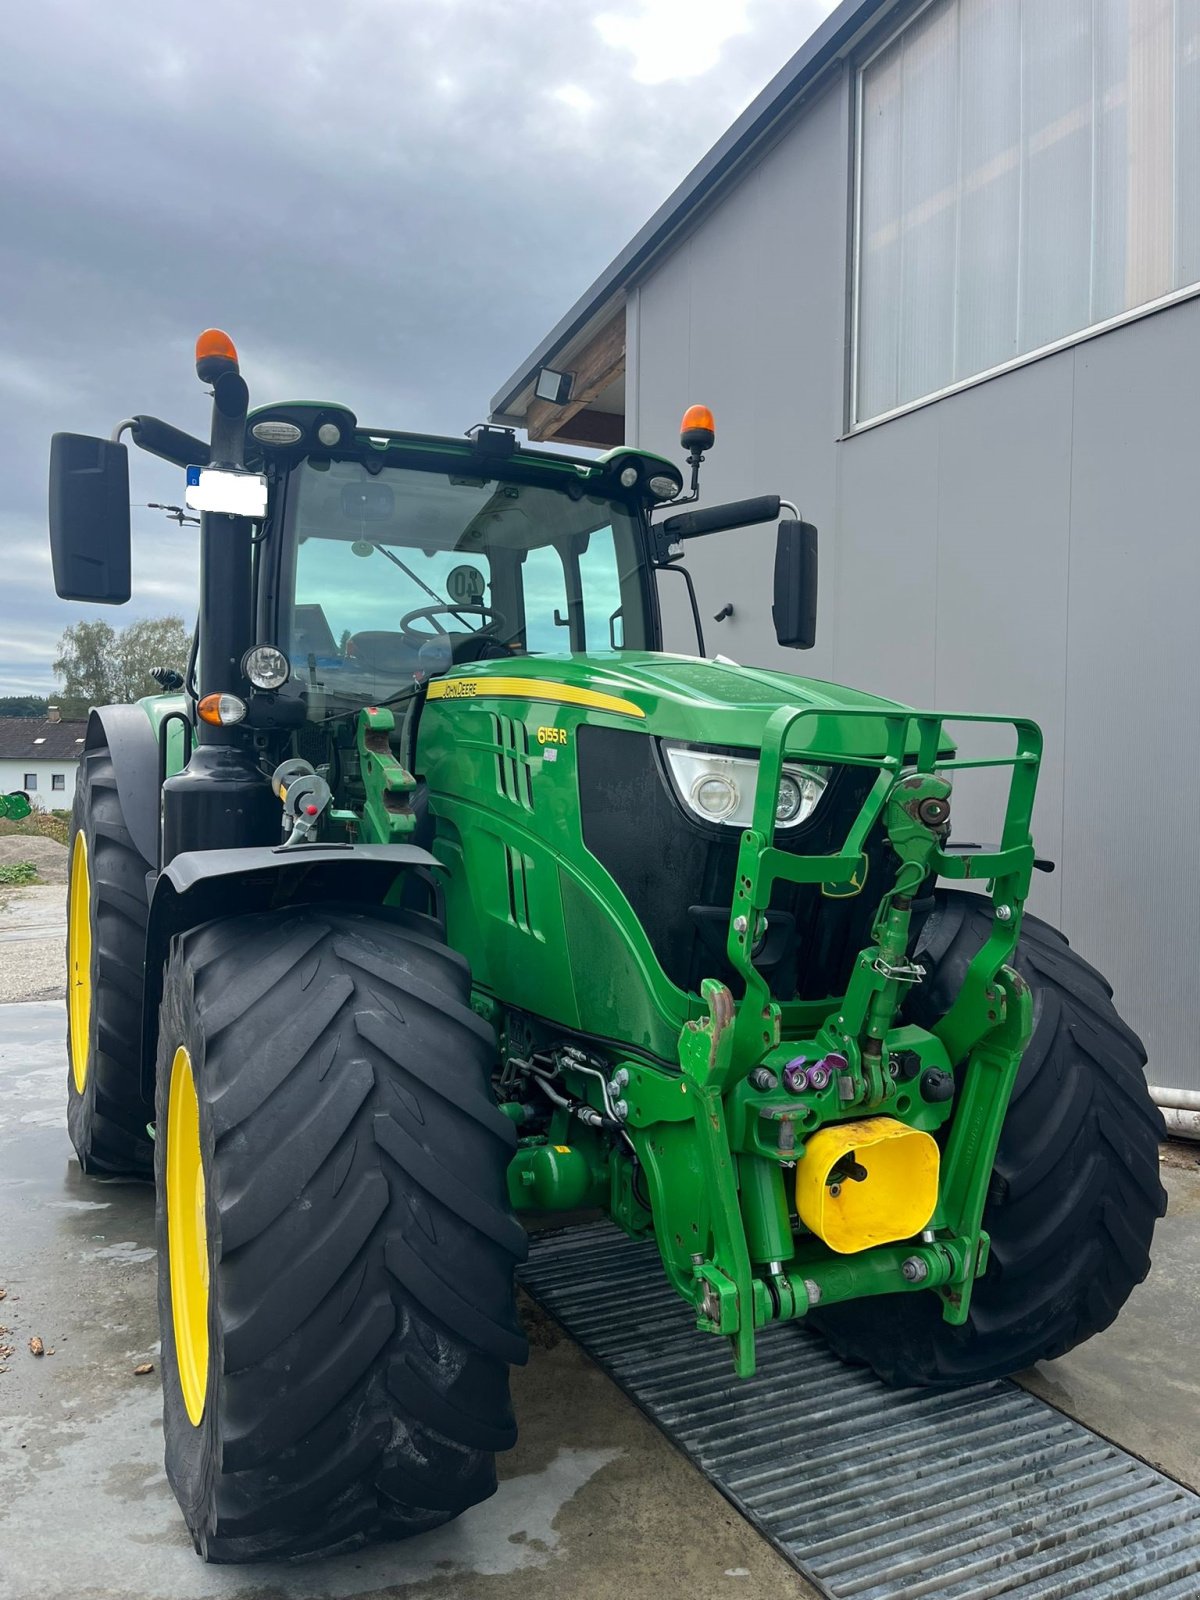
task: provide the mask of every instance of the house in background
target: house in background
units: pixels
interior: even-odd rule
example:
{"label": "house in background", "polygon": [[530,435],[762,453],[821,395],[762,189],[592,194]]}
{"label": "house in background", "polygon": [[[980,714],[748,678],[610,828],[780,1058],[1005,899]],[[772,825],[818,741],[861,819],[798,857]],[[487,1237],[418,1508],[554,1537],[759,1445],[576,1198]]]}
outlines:
{"label": "house in background", "polygon": [[87,722],[63,722],[55,707],[50,707],[46,718],[0,718],[0,792],[7,793],[19,789],[27,791],[36,807],[47,811],[72,808],[78,765],[84,746]]}
{"label": "house in background", "polygon": [[[770,625],[771,532],[754,528],[688,545],[711,652],[856,685],[921,706],[1030,714],[1042,724],[1047,747],[1036,818],[1038,848],[1059,870],[1037,880],[1033,903],[1112,978],[1121,1009],[1148,1041],[1154,1082],[1200,1090],[1191,977],[1200,859],[1194,816],[1200,768],[1200,681],[1195,648],[1200,579],[1200,0],[845,0],[493,397],[492,416],[541,438],[606,448],[623,441],[671,453],[684,406],[702,401],[716,412],[717,440],[701,479],[704,504],[778,490],[821,529],[821,592],[817,647],[805,657],[777,649]],[[661,584],[668,647],[695,653],[695,634],[678,584]],[[956,795],[956,832],[966,838],[990,800]]]}

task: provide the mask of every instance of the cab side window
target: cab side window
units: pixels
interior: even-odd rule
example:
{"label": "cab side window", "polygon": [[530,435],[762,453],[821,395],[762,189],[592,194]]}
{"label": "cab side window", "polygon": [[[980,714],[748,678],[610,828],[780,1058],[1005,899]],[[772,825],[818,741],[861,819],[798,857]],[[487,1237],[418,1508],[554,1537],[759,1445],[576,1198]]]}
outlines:
{"label": "cab side window", "polygon": [[592,653],[601,653],[624,646],[620,577],[612,527],[602,527],[590,533],[586,550],[579,557],[579,572],[586,650]]}
{"label": "cab side window", "polygon": [[[560,554],[554,546],[545,545],[527,551],[521,569],[521,577],[525,622],[525,648],[531,654],[570,652],[571,647],[569,629],[565,620],[569,616],[565,572]],[[565,621],[560,625],[554,621],[555,613]]]}

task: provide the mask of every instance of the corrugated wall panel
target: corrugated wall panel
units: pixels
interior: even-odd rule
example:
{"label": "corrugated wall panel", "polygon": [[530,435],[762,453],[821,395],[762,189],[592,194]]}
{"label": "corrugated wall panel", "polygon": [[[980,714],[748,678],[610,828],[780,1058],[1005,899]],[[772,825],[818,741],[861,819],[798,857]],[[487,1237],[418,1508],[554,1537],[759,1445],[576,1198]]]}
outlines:
{"label": "corrugated wall panel", "polygon": [[[1069,352],[1027,369],[1022,384],[986,384],[920,414],[938,427],[939,469],[937,492],[938,555],[935,701],[941,707],[1033,716],[1043,728],[1045,751],[1034,821],[1037,849],[1058,863],[1062,853],[1064,721],[1070,484],[1067,470],[1071,437],[1072,356]],[[1032,908],[1056,924],[1061,917],[1061,870],[1035,878]],[[990,817],[976,824],[962,804],[974,798],[961,783],[956,831],[989,831]]]}
{"label": "corrugated wall panel", "polygon": [[938,447],[936,434],[915,414],[855,440],[854,451],[839,451],[839,495],[834,540],[837,552],[833,581],[822,582],[822,604],[836,611],[834,679],[920,706],[932,706],[935,696],[935,653],[937,586],[937,517]]}
{"label": "corrugated wall panel", "polygon": [[1200,623],[1200,303],[1190,302],[1097,339],[1075,351],[1074,429],[1071,486],[1070,605],[1067,628],[1066,834],[1064,853],[1064,926],[1113,981],[1121,1008],[1149,1045],[1152,1081],[1200,1090],[1195,975],[1200,944],[1196,910],[1200,894]]}
{"label": "corrugated wall panel", "polygon": [[[687,403],[704,402],[715,411],[718,440],[702,472],[704,504],[775,490],[794,500],[825,536],[821,554],[823,574],[832,574],[837,461],[830,444],[842,427],[845,268],[847,228],[843,165],[849,137],[845,87],[834,84],[811,105],[800,127],[787,134],[687,241],[640,287],[637,367],[639,444],[675,455],[679,419]],[[742,660],[822,677],[832,675],[835,611],[830,607],[819,620],[817,647],[805,654],[778,649],[769,623],[773,541],[769,528],[695,542],[687,558],[698,588],[709,649]],[[667,578],[661,585],[671,647],[694,651],[694,634],[679,603],[682,584]],[[734,618],[717,625],[710,619],[727,598],[735,602]]]}

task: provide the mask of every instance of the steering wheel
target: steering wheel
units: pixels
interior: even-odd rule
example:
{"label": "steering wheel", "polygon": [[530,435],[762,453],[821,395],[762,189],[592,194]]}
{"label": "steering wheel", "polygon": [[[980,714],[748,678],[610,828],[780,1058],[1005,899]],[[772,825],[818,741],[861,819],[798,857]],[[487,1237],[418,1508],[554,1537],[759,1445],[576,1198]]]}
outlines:
{"label": "steering wheel", "polygon": [[[493,636],[504,627],[505,617],[494,608],[480,603],[458,603],[445,602],[414,609],[402,615],[399,621],[399,630],[409,638],[421,643],[451,632],[435,620],[438,614],[447,613],[461,620],[465,616],[487,617],[491,619],[478,628],[470,630],[473,636]],[[409,627],[412,622],[428,619],[433,625],[433,632],[427,632]]]}

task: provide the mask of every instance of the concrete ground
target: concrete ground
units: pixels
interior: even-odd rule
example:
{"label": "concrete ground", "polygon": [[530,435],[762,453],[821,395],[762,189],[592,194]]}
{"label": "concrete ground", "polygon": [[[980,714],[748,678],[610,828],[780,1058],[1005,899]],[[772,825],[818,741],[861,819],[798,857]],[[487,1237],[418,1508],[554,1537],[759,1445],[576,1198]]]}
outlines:
{"label": "concrete ground", "polygon": [[1178,1142],[1163,1147],[1163,1180],[1169,1196],[1167,1215],[1157,1225],[1150,1276],[1134,1293],[1115,1323],[1104,1333],[1056,1361],[1042,1363],[1019,1378],[1030,1391],[1200,1493],[1200,1369],[1196,1357],[1196,1331],[1200,1324],[1200,1144]]}
{"label": "concrete ground", "polygon": [[[501,1460],[499,1494],[445,1529],[409,1542],[302,1567],[213,1568],[195,1557],[162,1472],[158,1372],[139,1377],[136,1366],[157,1362],[152,1195],[148,1187],[83,1179],[63,1129],[65,1060],[63,1007],[58,1000],[0,1005],[0,1327],[0,1600],[267,1600],[394,1596],[407,1600],[674,1599],[678,1597],[812,1597],[814,1593],[555,1326],[527,1305],[532,1359],[513,1379],[521,1442]],[[1200,1290],[1200,1147],[1174,1146],[1164,1171],[1172,1206],[1158,1233],[1154,1269],[1113,1328],[1076,1352],[1021,1377],[1034,1393],[1200,1490],[1200,1383],[1191,1379]],[[23,946],[45,948],[24,966],[26,993],[61,984],[61,888],[55,926],[51,902],[20,893],[0,913],[0,971]],[[30,1353],[35,1336],[46,1353]]]}

